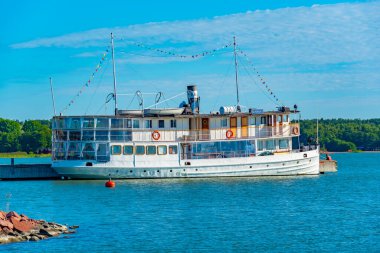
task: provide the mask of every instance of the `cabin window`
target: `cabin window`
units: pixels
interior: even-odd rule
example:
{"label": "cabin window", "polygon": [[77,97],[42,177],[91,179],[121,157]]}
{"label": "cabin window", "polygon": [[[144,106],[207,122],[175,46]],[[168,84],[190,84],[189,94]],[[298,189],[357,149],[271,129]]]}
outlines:
{"label": "cabin window", "polygon": [[67,139],[67,131],[57,130],[59,131],[55,131],[56,133],[56,140],[66,141]]}
{"label": "cabin window", "polygon": [[156,146],[147,146],[146,149],[146,154],[149,155],[156,155]]}
{"label": "cabin window", "polygon": [[81,138],[81,132],[79,131],[70,131],[69,134],[69,140],[75,141],[79,141]]}
{"label": "cabin window", "polygon": [[159,120],[158,123],[158,127],[161,128],[165,128],[165,121],[163,120]]}
{"label": "cabin window", "polygon": [[288,122],[289,120],[289,115],[284,115],[284,122]]}
{"label": "cabin window", "polygon": [[54,151],[53,156],[54,154],[54,160],[64,160],[66,155],[66,142],[57,142],[59,143],[54,143]]}
{"label": "cabin window", "polygon": [[135,119],[133,121],[133,128],[140,128],[139,120]]}
{"label": "cabin window", "polygon": [[70,143],[68,149],[68,160],[78,160],[80,159],[81,147],[80,143]]}
{"label": "cabin window", "polygon": [[287,139],[280,139],[279,142],[279,148],[282,149],[288,149],[289,145],[289,140]]}
{"label": "cabin window", "polygon": [[258,142],[258,150],[261,151],[264,149],[264,141],[260,140]]}
{"label": "cabin window", "polygon": [[165,145],[161,145],[157,147],[157,151],[158,155],[166,155],[167,153],[167,146]]}
{"label": "cabin window", "polygon": [[82,134],[82,140],[87,141],[93,141],[94,139],[94,131],[84,130]]}
{"label": "cabin window", "polygon": [[138,155],[144,155],[145,153],[145,147],[141,145],[137,145],[136,147],[135,145],[135,154]]}
{"label": "cabin window", "polygon": [[87,118],[83,119],[83,128],[94,128],[94,119],[92,118]]}
{"label": "cabin window", "polygon": [[266,140],[266,150],[275,150],[275,143],[273,139],[271,140]]}
{"label": "cabin window", "polygon": [[177,146],[175,145],[170,145],[169,148],[169,154],[177,154],[178,153]]}
{"label": "cabin window", "polygon": [[175,118],[174,120],[170,120],[170,127],[172,128],[176,128],[177,126]]}
{"label": "cabin window", "polygon": [[111,131],[110,133],[110,137],[111,141],[122,141],[124,140],[123,131]]}
{"label": "cabin window", "polygon": [[121,145],[113,145],[111,148],[111,154],[114,155],[121,155]]}
{"label": "cabin window", "polygon": [[108,144],[100,143],[98,144],[97,145],[97,161],[104,162],[109,161],[109,155],[108,150],[109,152],[109,146]]}
{"label": "cabin window", "polygon": [[123,119],[111,119],[111,128],[118,129],[122,129],[123,127]]}
{"label": "cabin window", "polygon": [[95,158],[95,143],[85,143],[83,148],[82,153],[83,159],[88,160],[94,160]]}
{"label": "cabin window", "polygon": [[249,120],[249,124],[252,125],[256,125],[256,117],[250,117]]}
{"label": "cabin window", "polygon": [[96,132],[95,136],[96,140],[100,140],[107,141],[108,139],[108,131],[96,131]]}
{"label": "cabin window", "polygon": [[277,117],[277,121],[278,123],[282,123],[282,115],[278,115]]}
{"label": "cabin window", "polygon": [[223,118],[225,119],[221,119],[221,127],[227,127],[227,118]]}
{"label": "cabin window", "polygon": [[124,127],[127,128],[132,128],[132,120],[130,119],[125,119],[124,122]]}
{"label": "cabin window", "polygon": [[96,128],[107,128],[108,130],[109,126],[109,119],[107,118],[97,118],[96,121]]}
{"label": "cabin window", "polygon": [[148,128],[152,128],[152,120],[145,120],[145,128],[150,129]]}
{"label": "cabin window", "polygon": [[131,145],[127,145],[123,147],[123,154],[126,155],[132,155],[133,153],[133,146]]}
{"label": "cabin window", "polygon": [[57,129],[61,129],[65,128],[65,123],[64,119],[60,118],[62,119],[56,119],[55,122],[55,126]]}
{"label": "cabin window", "polygon": [[264,116],[262,117],[261,118],[261,124],[266,124],[266,117]]}
{"label": "cabin window", "polygon": [[70,118],[72,119],[68,119],[69,123],[70,123],[69,126],[70,129],[79,129],[81,128],[80,119],[78,118]]}

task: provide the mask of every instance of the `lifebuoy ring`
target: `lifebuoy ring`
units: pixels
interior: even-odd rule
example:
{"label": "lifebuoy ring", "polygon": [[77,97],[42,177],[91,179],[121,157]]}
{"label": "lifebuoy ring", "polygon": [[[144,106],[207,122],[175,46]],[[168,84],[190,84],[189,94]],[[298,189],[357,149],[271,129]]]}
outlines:
{"label": "lifebuoy ring", "polygon": [[294,135],[298,135],[299,134],[299,130],[298,127],[293,127],[293,130],[292,131]]}
{"label": "lifebuoy ring", "polygon": [[159,140],[160,139],[160,135],[159,131],[156,130],[152,132],[152,135],[151,135],[154,140]]}
{"label": "lifebuoy ring", "polygon": [[229,139],[233,137],[233,135],[234,135],[232,130],[227,130],[226,133],[226,137]]}

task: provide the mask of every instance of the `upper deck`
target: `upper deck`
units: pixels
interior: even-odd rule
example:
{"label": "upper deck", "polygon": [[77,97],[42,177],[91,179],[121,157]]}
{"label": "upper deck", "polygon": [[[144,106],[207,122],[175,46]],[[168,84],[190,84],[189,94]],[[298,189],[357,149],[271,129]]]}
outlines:
{"label": "upper deck", "polygon": [[66,141],[94,141],[127,142],[131,141],[136,142],[185,142],[238,139],[275,138],[294,137],[299,135],[299,125],[296,123],[290,123],[290,113],[276,111],[259,114],[239,113],[224,115],[214,114],[179,115],[162,117],[158,116],[149,116],[149,117],[122,115],[110,116],[58,116],[53,118],[53,142]]}

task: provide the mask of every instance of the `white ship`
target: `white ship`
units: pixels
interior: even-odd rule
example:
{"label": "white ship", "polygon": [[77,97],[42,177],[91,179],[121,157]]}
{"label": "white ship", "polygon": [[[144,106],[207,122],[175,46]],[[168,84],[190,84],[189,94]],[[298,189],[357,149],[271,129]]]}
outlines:
{"label": "white ship", "polygon": [[[237,106],[222,106],[218,112],[206,114],[200,113],[200,99],[196,85],[187,85],[187,102],[181,104],[181,108],[144,108],[133,110],[117,110],[116,79],[114,75],[114,92],[112,97],[115,103],[115,115],[73,116],[53,116],[52,167],[63,177],[75,179],[96,179],[117,178],[121,179],[144,178],[185,178],[208,177],[269,176],[312,175],[319,174],[319,148],[305,150],[300,149],[299,141],[300,127],[298,122],[291,120],[292,115],[298,115],[297,108],[280,107],[272,111],[253,109],[243,112],[239,103],[239,98],[237,82]],[[114,55],[112,39],[112,57]],[[235,51],[235,67],[237,66]],[[295,141],[299,145],[292,145]]]}

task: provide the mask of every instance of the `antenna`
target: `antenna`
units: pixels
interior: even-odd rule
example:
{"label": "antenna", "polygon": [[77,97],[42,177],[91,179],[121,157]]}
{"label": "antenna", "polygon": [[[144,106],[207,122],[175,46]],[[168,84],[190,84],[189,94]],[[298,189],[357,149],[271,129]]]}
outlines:
{"label": "antenna", "polygon": [[54,114],[55,117],[56,115],[55,100],[54,95],[52,83],[52,79],[53,78],[49,77],[50,81],[50,86],[52,99]]}
{"label": "antenna", "polygon": [[239,96],[238,79],[238,66],[236,50],[236,40],[235,35],[233,38],[234,52],[235,69],[235,76],[236,90],[237,102],[237,106],[241,105],[240,104]]}
{"label": "antenna", "polygon": [[116,84],[116,72],[115,63],[114,50],[114,46],[113,33],[111,33],[111,40],[112,54],[113,70],[113,77],[114,89],[114,93],[115,109],[115,115],[117,115],[117,101]]}

